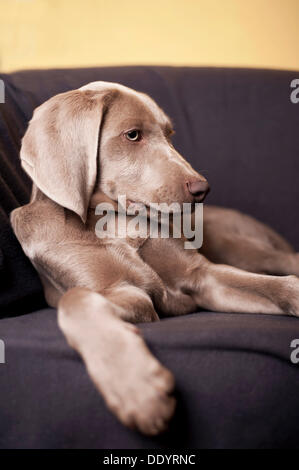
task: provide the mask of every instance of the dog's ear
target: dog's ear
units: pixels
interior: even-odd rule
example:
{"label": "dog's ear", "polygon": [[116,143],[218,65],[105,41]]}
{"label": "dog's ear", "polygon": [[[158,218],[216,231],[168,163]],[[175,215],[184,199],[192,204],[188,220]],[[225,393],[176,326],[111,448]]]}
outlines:
{"label": "dog's ear", "polygon": [[94,188],[97,176],[97,159],[99,135],[102,119],[113,94],[108,91],[76,90],[57,95],[46,102],[36,109],[27,131],[22,141],[21,154],[22,166],[39,189],[55,202],[79,215],[84,223],[86,222],[88,204]]}

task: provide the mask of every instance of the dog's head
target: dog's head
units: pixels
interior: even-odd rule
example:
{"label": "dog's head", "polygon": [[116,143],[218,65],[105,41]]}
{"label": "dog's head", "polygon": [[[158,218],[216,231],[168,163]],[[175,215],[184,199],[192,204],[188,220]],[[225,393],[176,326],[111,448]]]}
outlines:
{"label": "dog's head", "polygon": [[125,195],[127,200],[148,205],[152,203],[201,202],[208,191],[208,184],[204,177],[198,174],[173,147],[170,139],[173,132],[171,121],[152,99],[148,96],[121,85],[105,82],[94,82],[79,89],[57,95],[46,102],[36,109],[22,142],[21,155],[22,165],[39,189],[58,204],[77,213],[84,222],[92,196],[98,193],[103,193],[114,201],[120,195]]}

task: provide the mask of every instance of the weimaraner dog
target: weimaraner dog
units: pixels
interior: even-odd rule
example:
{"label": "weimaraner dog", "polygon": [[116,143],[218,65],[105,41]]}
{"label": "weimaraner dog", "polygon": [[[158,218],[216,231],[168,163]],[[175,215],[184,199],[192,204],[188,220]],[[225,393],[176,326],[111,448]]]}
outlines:
{"label": "weimaraner dog", "polygon": [[103,82],[94,82],[79,89],[56,95],[36,109],[22,142],[21,155],[22,166],[34,181],[30,203],[12,212],[11,221],[18,240],[40,275],[48,305],[58,308],[58,323],[68,342],[82,357],[91,378],[109,407],[125,425],[152,436],[165,430],[175,408],[173,375],[153,357],[134,323],[155,321],[164,316],[184,315],[199,308],[223,312],[299,315],[299,256],[282,237],[263,224],[234,210],[209,206],[204,209],[204,242],[201,249],[185,249],[183,237],[132,237],[128,233],[122,237],[98,237],[95,230],[98,219],[95,209],[101,202],[108,202],[115,207],[118,195],[125,195],[129,202],[142,203],[147,209],[154,203],[190,203],[192,207],[203,200],[209,189],[206,179],[194,170],[171,145],[172,122],[149,96],[118,84]]}

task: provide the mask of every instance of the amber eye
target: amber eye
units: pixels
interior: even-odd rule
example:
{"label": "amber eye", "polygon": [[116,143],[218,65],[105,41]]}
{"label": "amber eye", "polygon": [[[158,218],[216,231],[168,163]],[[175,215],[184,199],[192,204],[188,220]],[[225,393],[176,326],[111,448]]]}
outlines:
{"label": "amber eye", "polygon": [[141,139],[141,131],[137,130],[139,129],[134,129],[125,133],[126,138],[130,141],[134,142],[142,140]]}

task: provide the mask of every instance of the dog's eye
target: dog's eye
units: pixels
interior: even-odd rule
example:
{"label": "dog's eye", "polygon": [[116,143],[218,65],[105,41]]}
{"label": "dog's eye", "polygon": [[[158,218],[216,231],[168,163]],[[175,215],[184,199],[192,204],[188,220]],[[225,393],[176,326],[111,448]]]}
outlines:
{"label": "dog's eye", "polygon": [[141,131],[137,129],[133,129],[125,133],[126,138],[130,141],[134,142],[142,140],[141,139]]}

